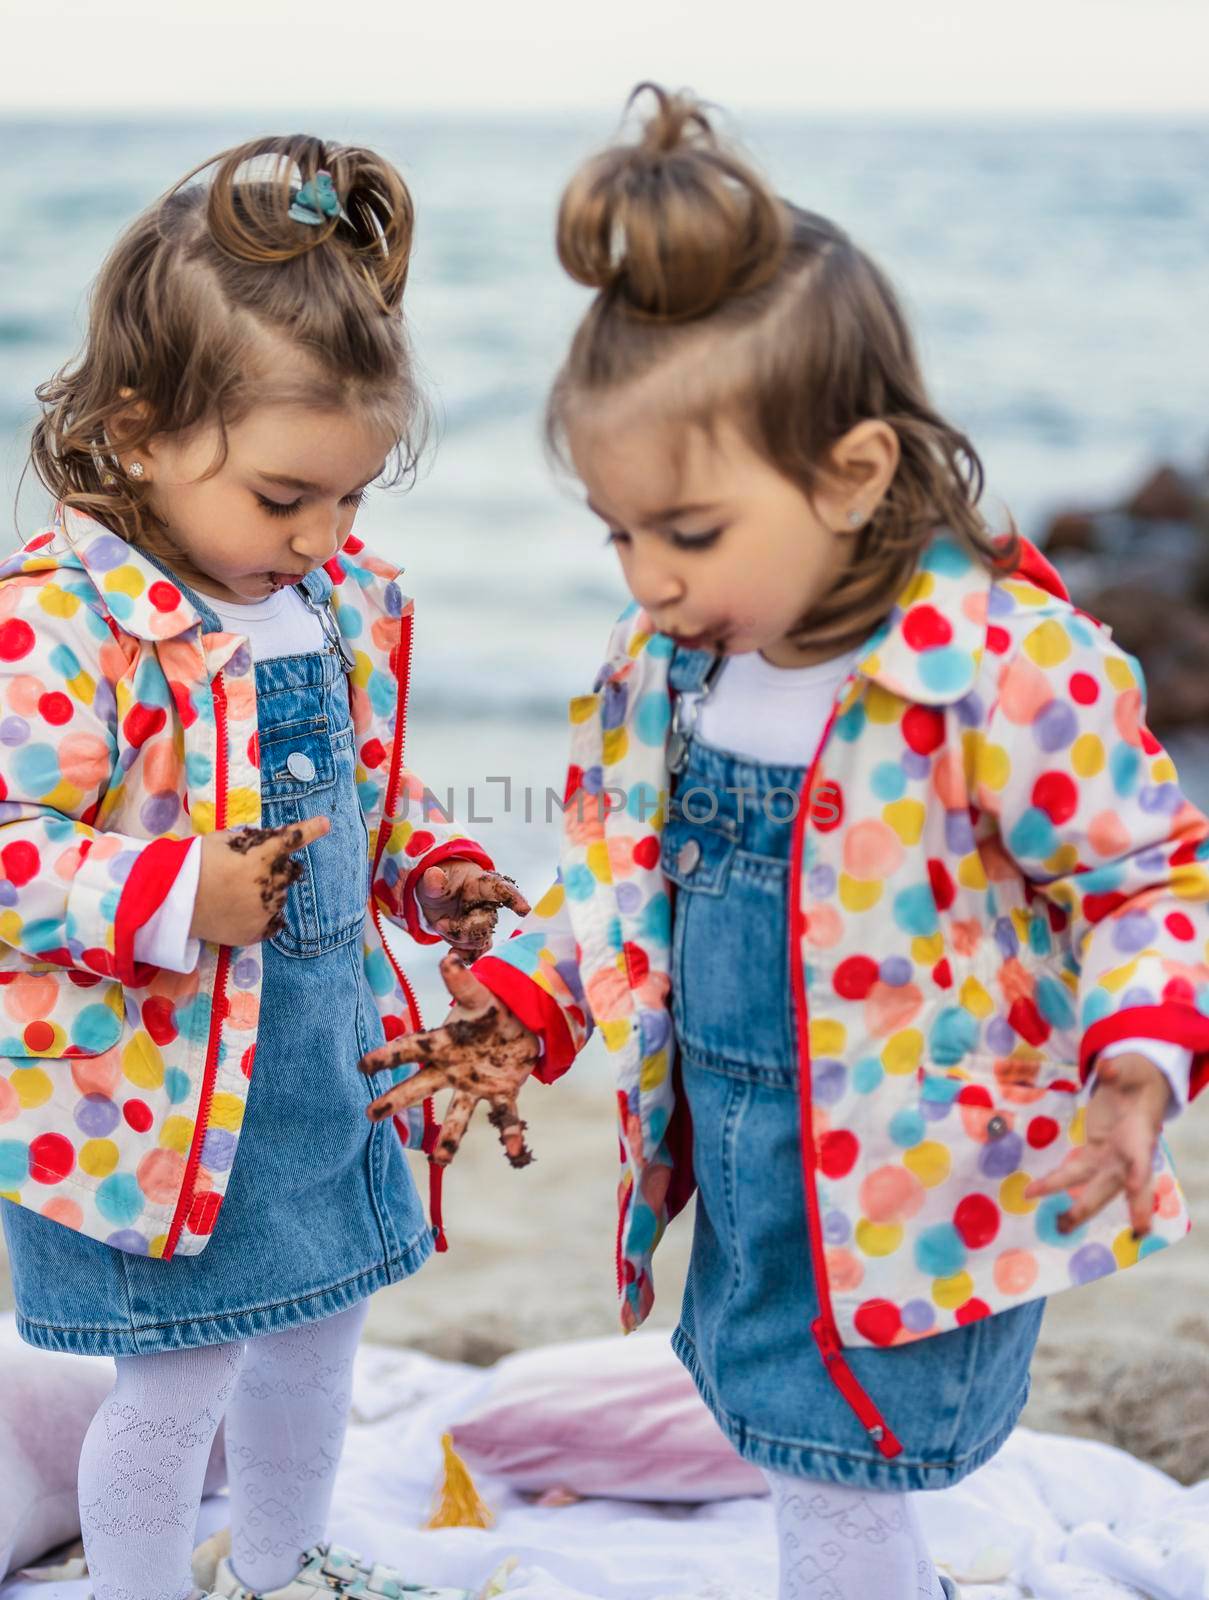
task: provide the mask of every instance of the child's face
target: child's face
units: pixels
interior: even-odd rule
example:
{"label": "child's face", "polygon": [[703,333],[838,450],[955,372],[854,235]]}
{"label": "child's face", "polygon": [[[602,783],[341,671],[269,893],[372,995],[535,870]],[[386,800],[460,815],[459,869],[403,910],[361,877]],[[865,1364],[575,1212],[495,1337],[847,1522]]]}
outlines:
{"label": "child's face", "polygon": [[295,583],[336,554],[350,534],[364,488],[381,472],[395,439],[351,413],[308,410],[298,406],[264,406],[227,429],[227,457],[218,471],[207,477],[220,448],[217,428],[155,439],[136,456],[145,465],[152,507],[166,526],[167,560],[180,577],[203,594],[239,603],[262,600],[284,585]]}
{"label": "child's face", "polygon": [[635,420],[626,425],[614,407],[569,430],[571,454],[593,510],[607,523],[630,591],[658,628],[689,646],[729,654],[761,651],[769,661],[782,666],[807,665],[828,653],[792,643],[787,636],[798,622],[836,583],[848,560],[847,509],[855,496],[824,492],[812,500],[750,447],[735,425],[723,421],[710,435],[700,428],[671,430]]}

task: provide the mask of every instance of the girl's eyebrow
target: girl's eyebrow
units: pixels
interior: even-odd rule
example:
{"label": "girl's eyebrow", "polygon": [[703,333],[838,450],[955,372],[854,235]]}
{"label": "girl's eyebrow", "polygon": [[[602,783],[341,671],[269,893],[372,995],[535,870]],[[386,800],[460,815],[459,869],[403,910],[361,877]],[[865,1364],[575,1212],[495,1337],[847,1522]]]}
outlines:
{"label": "girl's eyebrow", "polygon": [[[313,482],[294,477],[290,475],[273,473],[262,469],[255,469],[259,477],[269,482],[298,490],[322,494],[324,490],[323,486]],[[366,487],[378,477],[385,466],[385,461],[382,466],[352,492],[358,492]]]}
{"label": "girl's eyebrow", "polygon": [[[647,513],[639,519],[641,525],[660,527],[673,523],[684,517],[714,511],[718,509],[713,503],[693,503],[669,507],[662,510]],[[605,512],[589,499],[586,502],[588,509],[603,520],[612,521]]]}

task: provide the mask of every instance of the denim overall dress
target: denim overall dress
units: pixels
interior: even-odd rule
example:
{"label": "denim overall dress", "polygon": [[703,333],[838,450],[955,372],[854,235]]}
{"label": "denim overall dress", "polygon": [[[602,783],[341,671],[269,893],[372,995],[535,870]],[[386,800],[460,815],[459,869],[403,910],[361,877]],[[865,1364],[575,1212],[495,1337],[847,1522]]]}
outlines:
{"label": "denim overall dress", "polygon": [[[50,1349],[91,1354],[127,1355],[245,1340],[337,1313],[418,1269],[433,1249],[433,1236],[392,1121],[370,1124],[365,1107],[390,1085],[388,1073],[366,1078],[357,1070],[360,1057],[384,1041],[381,1019],[362,969],[362,934],[370,887],[367,832],[354,783],[355,753],[344,662],[327,599],[331,581],[320,571],[305,579],[304,597],[324,618],[327,649],[259,661],[255,668],[265,828],[327,815],[332,830],[298,857],[304,874],[288,891],[284,928],[259,948],[263,974],[258,1045],[237,1157],[231,1135],[211,1128],[204,1147],[204,1164],[216,1171],[235,1161],[219,1221],[204,1253],[162,1261],[113,1249],[17,1206],[2,1205],[20,1332],[26,1341]],[[210,631],[227,631],[197,595],[189,595]],[[254,979],[254,963],[232,968],[232,986]]]}
{"label": "denim overall dress", "polygon": [[[1002,1447],[1027,1399],[1029,1365],[1044,1311],[1039,1300],[945,1334],[885,1350],[848,1350],[849,1365],[905,1447],[893,1461],[883,1458],[827,1373],[810,1329],[819,1309],[807,1235],[799,1121],[797,1028],[789,971],[789,870],[794,812],[806,769],[761,764],[711,747],[694,735],[672,797],[662,840],[662,868],[674,886],[671,991],[683,1089],[691,1109],[698,1194],[691,1262],[674,1347],[724,1432],[744,1457],[767,1470],[887,1492],[939,1488],[960,1480]],[[689,694],[701,691],[712,657],[706,652],[677,652],[671,665],[672,688]],[[826,1105],[826,1082],[813,1085],[818,1101]]]}

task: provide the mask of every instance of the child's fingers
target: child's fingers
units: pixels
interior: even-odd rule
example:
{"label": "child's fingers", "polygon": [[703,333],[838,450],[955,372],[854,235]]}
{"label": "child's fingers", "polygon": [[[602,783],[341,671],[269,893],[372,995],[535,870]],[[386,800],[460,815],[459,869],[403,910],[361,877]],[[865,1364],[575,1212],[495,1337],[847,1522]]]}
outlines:
{"label": "child's fingers", "polygon": [[440,899],[446,896],[448,889],[448,880],[445,871],[439,866],[430,866],[422,875],[420,885],[420,891],[425,895],[433,899]]}
{"label": "child's fingers", "polygon": [[451,951],[442,960],[439,968],[441,976],[453,1000],[468,1010],[480,1010],[495,1003],[494,996],[474,975],[459,952]]}
{"label": "child's fingers", "polygon": [[492,903],[509,909],[520,916],[528,915],[531,909],[529,903],[512,880],[494,871],[483,872],[474,886],[474,893],[479,900]]}
{"label": "child's fingers", "polygon": [[443,1029],[438,1028],[425,1032],[416,1032],[404,1035],[367,1053],[359,1064],[359,1070],[368,1075],[378,1071],[412,1063],[427,1064],[441,1055],[446,1042]]}
{"label": "child's fingers", "polygon": [[1024,1190],[1024,1199],[1040,1199],[1089,1182],[1099,1171],[1099,1163],[1086,1147],[1070,1153],[1054,1171],[1043,1177],[1033,1180]]}
{"label": "child's fingers", "polygon": [[497,1131],[510,1163],[515,1168],[522,1168],[532,1163],[534,1159],[525,1142],[524,1136],[527,1125],[520,1116],[514,1096],[493,1099],[490,1120]]}
{"label": "child's fingers", "polygon": [[288,824],[272,832],[279,838],[284,838],[289,854],[294,853],[328,834],[331,827],[330,818],[323,816],[318,816],[304,820],[297,824]]}
{"label": "child's fingers", "polygon": [[1098,1172],[1091,1178],[1068,1210],[1057,1217],[1055,1225],[1060,1234],[1067,1235],[1085,1223],[1120,1193],[1124,1182],[1123,1167],[1114,1162],[1111,1166]]}
{"label": "child's fingers", "polygon": [[448,1087],[448,1075],[438,1068],[426,1068],[402,1083],[395,1085],[371,1103],[366,1110],[371,1121],[380,1121],[391,1115],[396,1115],[421,1103],[442,1089]]}
{"label": "child's fingers", "polygon": [[453,1096],[440,1128],[439,1135],[432,1156],[433,1163],[440,1166],[448,1166],[457,1154],[478,1102],[476,1098],[467,1092],[458,1092]]}

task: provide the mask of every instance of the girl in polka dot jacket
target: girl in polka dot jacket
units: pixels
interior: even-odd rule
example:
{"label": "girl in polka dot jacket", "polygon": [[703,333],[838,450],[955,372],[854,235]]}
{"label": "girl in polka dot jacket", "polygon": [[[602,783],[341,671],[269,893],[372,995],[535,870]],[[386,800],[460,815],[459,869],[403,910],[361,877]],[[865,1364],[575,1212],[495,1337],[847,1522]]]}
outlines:
{"label": "girl in polka dot jacket", "polygon": [[657,91],[655,112],[635,143],[619,143],[580,170],[562,200],[558,247],[568,273],[597,290],[554,389],[549,422],[608,529],[636,603],[615,628],[594,693],[575,700],[561,877],[517,936],[459,980],[457,1026],[385,1049],[375,1060],[431,1063],[375,1109],[388,1116],[445,1081],[459,1090],[437,1159],[457,1148],[479,1050],[551,1079],[597,1029],[616,1068],[623,1163],[617,1273],[625,1327],[639,1325],[652,1306],[651,1250],[698,1185],[694,1248],[675,1347],[730,1440],[770,1475],[781,1533],[783,1596],[905,1600],[954,1592],[928,1559],[906,1491],[954,1484],[999,1449],[1021,1409],[1045,1295],[1134,1264],[1186,1232],[1185,1208],[1159,1133],[1164,1117],[1203,1084],[1209,1048],[1209,823],[1181,793],[1171,761],[1146,727],[1139,667],[1069,603],[1049,564],[1020,540],[993,540],[976,509],[981,473],[972,447],[929,406],[900,310],[885,277],[836,225],[779,199],[713,133],[699,106]]}
{"label": "girl in polka dot jacket", "polygon": [[[384,919],[475,954],[488,946],[498,905],[529,908],[473,841],[406,813],[423,786],[402,765],[413,615],[391,568],[350,534],[364,488],[391,460],[408,465],[419,413],[401,307],[413,227],[410,196],[395,169],[371,152],[300,137],[259,141],[217,157],[208,182],[192,173],[130,227],[101,271],[82,358],[41,389],[33,461],[58,502],[54,522],[0,567],[0,1191],[21,1335],[44,1348],[115,1356],[118,1383],[89,1430],[80,1467],[81,1524],[96,1600],[175,1600],[191,1592],[191,1541],[213,1439],[225,1413],[233,1547],[216,1580],[222,1595],[392,1592],[402,1578],[322,1542],[349,1403],[353,1355],[371,1292],[416,1271],[435,1247],[402,1147],[434,1140],[430,1112],[375,1125],[365,1108],[392,1078],[366,1079],[360,1058],[419,1022],[411,992],[383,939]],[[495,1120],[519,1161],[518,1121],[503,1098]]]}

